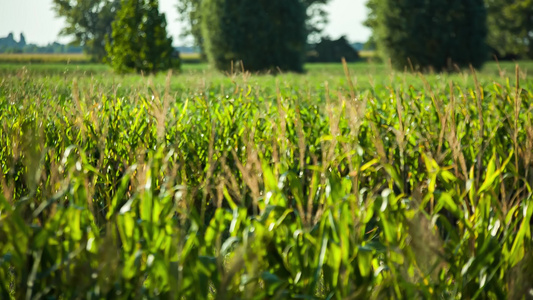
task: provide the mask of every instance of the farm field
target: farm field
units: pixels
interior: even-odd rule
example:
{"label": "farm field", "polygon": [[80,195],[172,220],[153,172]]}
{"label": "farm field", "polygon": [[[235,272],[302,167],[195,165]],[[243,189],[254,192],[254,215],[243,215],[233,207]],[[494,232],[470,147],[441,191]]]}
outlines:
{"label": "farm field", "polygon": [[84,54],[73,53],[69,54],[45,53],[21,53],[17,54],[5,53],[0,53],[0,64],[40,64],[45,63],[54,64],[82,64],[90,62],[90,58]]}
{"label": "farm field", "polygon": [[[21,53],[17,54],[7,53],[0,53],[0,65],[11,64],[25,65],[30,64],[73,64],[77,65],[84,64],[90,64],[91,60],[88,55],[81,53]],[[195,63],[200,61],[201,59],[200,55],[196,53],[181,53],[180,56],[183,62],[190,63]]]}
{"label": "farm field", "polygon": [[415,74],[393,71],[385,64],[307,64],[305,74],[258,75],[213,73],[203,64],[184,64],[181,73],[117,76],[106,65],[0,63],[0,299],[254,299],[517,299],[533,295],[532,217],[533,213],[533,62],[489,64],[475,74],[470,69],[457,74]]}

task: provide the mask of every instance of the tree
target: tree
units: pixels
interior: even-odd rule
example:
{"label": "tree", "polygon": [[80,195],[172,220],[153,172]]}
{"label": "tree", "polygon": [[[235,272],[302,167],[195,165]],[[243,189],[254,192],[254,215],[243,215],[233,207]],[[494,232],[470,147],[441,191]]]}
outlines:
{"label": "tree", "polygon": [[173,63],[172,58],[173,51],[171,38],[167,36],[166,27],[166,19],[164,14],[159,13],[158,4],[158,0],[123,0],[115,20],[112,25],[112,39],[109,39],[106,47],[108,54],[107,62],[112,66],[114,70],[120,73],[133,72],[131,71],[153,73],[171,68]]}
{"label": "tree", "polygon": [[513,56],[517,55],[526,58],[533,59],[533,0],[522,0],[518,1],[500,0],[486,0],[488,15],[488,24],[489,30],[488,39],[488,43],[498,56]]}
{"label": "tree", "polygon": [[373,31],[371,35],[365,44],[365,50],[375,50],[377,49],[377,45],[376,38],[374,32],[375,31],[377,30],[378,26],[377,16],[376,14],[378,7],[378,0],[369,0],[366,2],[366,6],[368,11],[367,19],[363,22],[363,25],[369,28]]}
{"label": "tree", "polygon": [[455,64],[461,67],[472,65],[477,68],[481,66],[488,57],[486,42],[487,31],[486,22],[486,10],[483,0],[370,0],[367,5],[371,11],[366,25],[373,28],[373,36],[383,57],[391,59],[392,64],[399,69],[412,66],[423,70],[432,69],[440,71],[445,70],[453,70]]}
{"label": "tree", "polygon": [[176,7],[179,15],[178,19],[185,25],[181,34],[182,37],[192,36],[194,40],[195,45],[201,48],[203,44],[202,38],[201,27],[201,0],[178,0]]}
{"label": "tree", "polygon": [[306,43],[305,8],[299,0],[203,0],[201,8],[203,12],[202,21],[202,35],[204,39],[205,50],[211,64],[220,70],[230,70],[233,63],[242,62],[244,68],[249,71],[274,71],[279,70],[302,71]]}
{"label": "tree", "polygon": [[58,16],[65,18],[67,25],[61,32],[62,35],[74,37],[74,43],[83,46],[86,53],[90,55],[94,61],[102,61],[106,54],[105,46],[107,37],[111,36],[112,30],[112,23],[120,6],[120,0],[53,0],[54,5],[53,8]]}
{"label": "tree", "polygon": [[304,5],[306,13],[306,23],[307,35],[310,42],[318,42],[324,29],[328,22],[328,14],[324,7],[331,1],[329,0],[302,0],[302,4]]}
{"label": "tree", "polygon": [[[200,47],[203,51],[203,42],[201,26],[202,14],[203,10],[201,8],[202,0],[178,0],[177,9],[180,21],[186,25],[182,33],[182,37],[192,36],[194,40],[195,45]],[[308,32],[308,36],[316,42],[316,41],[327,23],[327,12],[323,7],[331,0],[300,0],[306,12],[306,27]]]}
{"label": "tree", "polygon": [[376,15],[378,8],[378,0],[369,0],[366,2],[366,6],[368,10],[368,13],[367,18],[363,23],[365,26],[371,28],[372,30],[377,29],[377,13]]}

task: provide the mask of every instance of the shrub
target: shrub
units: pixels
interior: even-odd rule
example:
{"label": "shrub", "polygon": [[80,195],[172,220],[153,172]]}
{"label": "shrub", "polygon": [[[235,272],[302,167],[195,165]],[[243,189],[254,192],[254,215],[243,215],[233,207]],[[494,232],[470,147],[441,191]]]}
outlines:
{"label": "shrub", "polygon": [[157,0],[123,0],[122,5],[113,24],[113,28],[112,41],[108,41],[106,48],[108,53],[107,61],[117,73],[127,73],[132,71],[153,73],[171,68],[173,66],[172,55],[173,51],[172,44],[172,38],[167,36],[166,27],[166,19],[164,14],[159,13]]}

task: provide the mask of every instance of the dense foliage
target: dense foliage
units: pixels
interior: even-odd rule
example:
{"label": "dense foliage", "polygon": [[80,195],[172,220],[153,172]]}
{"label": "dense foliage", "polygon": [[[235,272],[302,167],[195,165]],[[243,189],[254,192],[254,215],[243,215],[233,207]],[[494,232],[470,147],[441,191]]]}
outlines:
{"label": "dense foliage", "polygon": [[448,70],[454,70],[456,65],[460,67],[467,67],[471,65],[478,68],[489,58],[488,49],[486,45],[487,30],[486,25],[486,12],[484,0],[456,0],[452,1],[446,0],[433,1],[419,0],[385,0],[381,1],[372,0],[367,4],[371,11],[366,24],[374,29],[374,37],[384,58],[390,59],[392,64],[398,69],[411,68],[423,70],[433,69],[437,71]]}
{"label": "dense foliage", "polygon": [[139,72],[153,73],[171,68],[173,67],[172,57],[173,51],[172,42],[172,38],[167,36],[166,27],[166,19],[164,14],[159,13],[159,5],[157,0],[123,0],[119,11],[113,24],[113,30],[112,37],[108,42],[106,49],[108,53],[106,60],[112,66],[114,70],[120,73],[125,73],[134,71]]}
{"label": "dense foliage", "polygon": [[[182,33],[182,37],[192,37],[194,41],[195,45],[199,46],[204,51],[201,24],[202,14],[203,10],[201,8],[202,0],[178,0],[176,6],[180,20],[184,26]],[[316,39],[319,37],[327,23],[327,12],[325,9],[325,5],[331,0],[301,0],[302,5],[303,4],[306,11],[306,27],[308,37]]]}
{"label": "dense foliage", "polygon": [[219,70],[229,71],[240,63],[240,68],[250,71],[274,71],[279,70],[288,71],[302,71],[306,45],[305,10],[300,0],[203,0],[201,8],[203,12],[202,23],[202,33],[206,53],[210,63]]}
{"label": "dense foliage", "polygon": [[62,30],[61,34],[74,37],[76,43],[82,46],[87,53],[96,61],[101,62],[106,55],[105,47],[107,38],[112,34],[112,23],[120,6],[120,0],[53,0],[53,7],[57,15],[65,19],[66,27]]}
{"label": "dense foliage", "polygon": [[[484,0],[485,5],[487,12],[487,24],[488,28],[487,43],[490,48],[491,54],[495,55],[500,59],[533,58],[533,18],[533,1],[529,0],[516,1],[498,0]],[[376,13],[379,6],[380,0],[368,0],[367,5],[369,13],[364,24],[374,30],[378,28],[377,15]],[[369,42],[373,42],[376,36],[372,36]]]}
{"label": "dense foliage", "polygon": [[507,56],[512,57],[519,56],[526,58],[533,59],[533,0],[512,1],[504,0],[485,0],[488,11],[488,24],[489,28],[488,41],[489,45],[496,51],[498,55],[503,57]]}
{"label": "dense foliage", "polygon": [[420,77],[393,73],[373,78],[369,87],[320,68],[308,75],[210,77],[204,74],[165,78],[121,77],[75,69],[58,71],[1,70],[0,93],[0,298],[5,299],[83,299],[136,298],[181,299],[385,298],[516,299],[533,290],[531,268],[533,264],[531,228],[533,209],[533,167],[532,83],[519,70],[514,78],[489,76],[478,82],[473,75]]}

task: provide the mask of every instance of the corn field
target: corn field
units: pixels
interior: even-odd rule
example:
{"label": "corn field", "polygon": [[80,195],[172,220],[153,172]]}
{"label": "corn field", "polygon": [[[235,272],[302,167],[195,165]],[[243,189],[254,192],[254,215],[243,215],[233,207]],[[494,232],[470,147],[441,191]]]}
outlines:
{"label": "corn field", "polygon": [[337,76],[282,75],[278,76],[241,74],[216,77],[169,73],[166,78],[99,76],[72,71],[50,75],[21,68],[3,71],[0,90],[0,299],[527,299],[533,297],[532,217],[533,213],[533,81],[517,66],[515,71],[487,77],[468,70],[456,76],[391,73],[362,87],[349,65]]}

